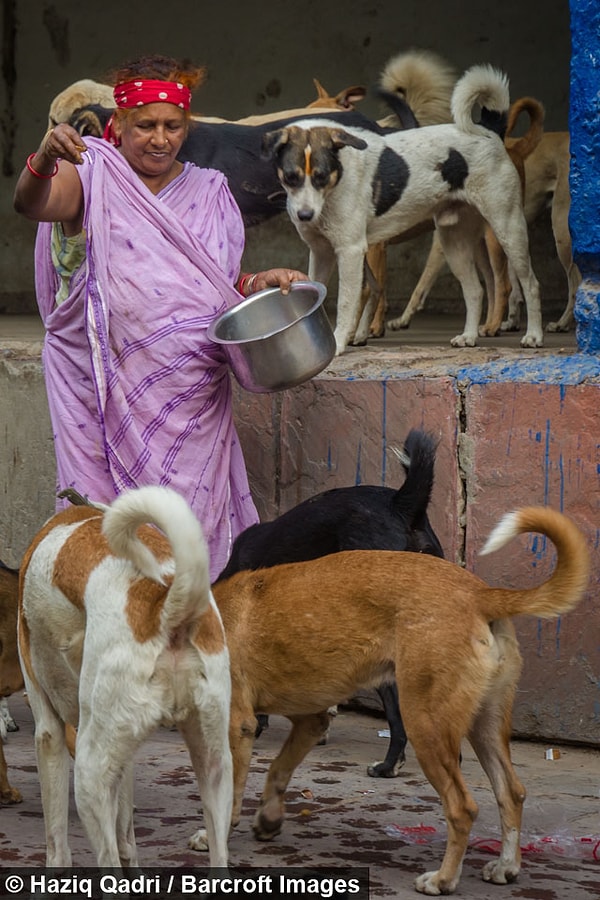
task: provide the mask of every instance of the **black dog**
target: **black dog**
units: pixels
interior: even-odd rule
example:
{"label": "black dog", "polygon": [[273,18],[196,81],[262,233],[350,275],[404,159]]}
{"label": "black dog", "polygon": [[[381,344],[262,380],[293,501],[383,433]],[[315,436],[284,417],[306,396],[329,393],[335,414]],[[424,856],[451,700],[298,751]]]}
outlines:
{"label": "black dog", "polygon": [[[393,550],[426,553],[439,557],[445,556],[440,543],[429,522],[427,510],[432,490],[436,443],[432,436],[422,431],[412,429],[407,438],[401,458],[407,477],[399,490],[369,485],[332,489],[303,502],[271,522],[254,525],[245,530],[234,542],[230,559],[217,581],[224,579],[241,570],[265,568],[283,563],[305,561],[344,550],[361,549]],[[368,768],[368,774],[374,777],[394,777],[404,761],[407,739],[400,712],[396,684],[383,684],[378,690],[390,728],[390,743],[384,761]],[[259,733],[268,721],[266,716],[259,716]]]}
{"label": "black dog", "polygon": [[[195,119],[191,120],[187,137],[178,156],[179,161],[190,161],[203,168],[213,168],[222,172],[227,176],[229,187],[239,207],[246,227],[259,224],[286,210],[286,194],[282,187],[272,160],[266,160],[262,154],[263,136],[268,132],[283,127],[308,116],[298,115],[260,125],[243,125],[232,122],[205,122]],[[101,137],[112,110],[102,106],[91,105],[75,110],[68,123],[83,136],[87,135]],[[333,110],[325,114],[320,112],[319,117],[342,125],[359,127],[378,134],[386,134],[394,129],[381,127],[377,122],[358,112]],[[406,102],[396,98],[394,108],[404,127],[416,127],[416,121]]]}

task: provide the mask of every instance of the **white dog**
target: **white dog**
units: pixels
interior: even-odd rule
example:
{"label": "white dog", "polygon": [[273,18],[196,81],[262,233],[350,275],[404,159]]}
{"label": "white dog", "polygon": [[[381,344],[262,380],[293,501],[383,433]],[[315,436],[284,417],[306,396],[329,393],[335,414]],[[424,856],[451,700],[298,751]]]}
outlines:
{"label": "white dog", "polygon": [[23,559],[19,620],[19,649],[28,695],[35,721],[35,738],[47,840],[47,867],[66,867],[72,865],[67,835],[69,756],[65,742],[65,725],[78,726],[74,772],[75,802],[100,867],[136,867],[138,863],[133,824],[133,757],[141,743],[159,724],[177,725],[188,747],[204,807],[211,866],[227,866],[227,841],[232,807],[232,767],[228,736],[231,687],[228,655],[222,624],[210,588],[207,547],[199,524],[182,497],[167,488],[147,487],[123,493],[106,511],[92,506],[74,506],[55,515],[39,532]]}
{"label": "white dog", "polygon": [[[473,346],[477,341],[483,295],[473,254],[487,221],[492,227],[520,283],[528,308],[528,328],[521,345],[529,347],[543,346],[538,280],[533,273],[519,177],[501,139],[509,106],[507,77],[490,66],[476,66],[466,72],[456,85],[452,97],[453,124],[406,130],[383,136],[319,119],[307,119],[265,135],[262,152],[276,160],[278,175],[287,195],[287,210],[296,229],[310,249],[309,277],[326,283],[337,260],[339,280],[336,334],[337,355],[343,353],[349,342],[365,343],[372,314],[371,308],[360,310],[365,254],[369,245],[389,239],[433,217],[450,268],[461,283],[467,311],[464,332],[452,340],[453,346]],[[480,123],[472,121],[475,104],[481,107]]]}

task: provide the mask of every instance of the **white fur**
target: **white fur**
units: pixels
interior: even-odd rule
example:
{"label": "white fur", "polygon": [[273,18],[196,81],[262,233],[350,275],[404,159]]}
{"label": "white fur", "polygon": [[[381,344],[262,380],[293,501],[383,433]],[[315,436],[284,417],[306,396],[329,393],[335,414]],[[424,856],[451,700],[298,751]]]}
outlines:
{"label": "white fur", "polygon": [[[366,150],[344,145],[338,151],[344,174],[334,186],[318,187],[306,176],[300,186],[286,184],[283,161],[285,154],[294,151],[289,142],[279,152],[280,177],[287,194],[287,209],[292,222],[310,250],[309,276],[326,284],[336,261],[339,274],[338,307],[335,335],[337,355],[344,352],[349,342],[365,343],[373,309],[361,307],[364,259],[368,246],[389,239],[433,217],[445,255],[462,288],[467,312],[464,331],[452,340],[454,346],[475,346],[481,317],[483,294],[474,258],[487,220],[506,254],[523,289],[528,309],[528,330],[521,343],[525,346],[542,346],[543,338],[538,283],[531,266],[527,227],[523,212],[520,180],[499,136],[471,121],[472,106],[462,109],[458,101],[470,104],[477,96],[477,82],[489,107],[498,111],[508,107],[506,76],[484,65],[468,71],[456,86],[453,104],[457,118],[465,127],[455,124],[432,126],[382,136],[356,128],[340,129],[339,124],[310,118],[294,124],[305,129],[329,128],[332,143],[345,133],[365,140]],[[387,148],[403,158],[408,167],[408,182],[399,200],[383,214],[376,217],[371,188],[381,155]],[[451,190],[439,171],[451,150],[458,151],[468,163],[469,173],[462,187]],[[281,133],[293,134],[293,129],[284,129]]]}
{"label": "white fur", "polygon": [[505,514],[491,532],[484,546],[480,551],[480,555],[486,555],[498,550],[521,532],[519,524],[519,513],[517,511]]}
{"label": "white fur", "polygon": [[[122,494],[105,513],[104,532],[120,556],[108,554],[98,561],[99,534],[89,541],[89,556],[75,560],[65,551],[77,574],[69,580],[53,568],[58,555],[81,528],[84,540],[87,520],[55,525],[36,546],[25,571],[21,614],[27,627],[19,646],[27,690],[35,721],[36,745],[46,828],[48,866],[71,866],[67,835],[69,760],[65,745],[65,723],[78,727],[74,773],[75,803],[101,867],[138,866],[133,823],[133,781],[132,760],[139,745],[160,723],[178,726],[188,746],[204,806],[212,865],[225,867],[232,798],[232,770],[228,736],[230,697],[229,655],[223,646],[209,651],[202,650],[202,614],[212,611],[212,622],[221,622],[210,588],[207,548],[198,522],[181,496],[166,488],[148,487]],[[163,599],[167,593],[157,628],[143,635],[131,629],[141,627],[129,619],[132,591]],[[162,528],[171,546],[174,557],[157,561],[136,536],[136,529],[147,521]],[[172,586],[163,590],[141,582],[141,570],[160,586],[173,573]],[[59,587],[84,583],[82,597],[66,596]]]}

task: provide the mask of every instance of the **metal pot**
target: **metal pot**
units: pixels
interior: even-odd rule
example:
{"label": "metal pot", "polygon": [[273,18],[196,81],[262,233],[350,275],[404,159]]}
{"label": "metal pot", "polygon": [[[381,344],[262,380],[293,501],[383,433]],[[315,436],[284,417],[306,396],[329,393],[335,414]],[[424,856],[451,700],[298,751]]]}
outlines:
{"label": "metal pot", "polygon": [[279,288],[271,288],[255,293],[228,310],[210,324],[207,337],[223,347],[236,378],[246,390],[257,393],[273,392],[296,386],[308,380],[325,368],[335,355],[336,345],[332,329],[323,306],[326,295],[326,286],[317,282],[293,282],[289,294],[283,295]]}

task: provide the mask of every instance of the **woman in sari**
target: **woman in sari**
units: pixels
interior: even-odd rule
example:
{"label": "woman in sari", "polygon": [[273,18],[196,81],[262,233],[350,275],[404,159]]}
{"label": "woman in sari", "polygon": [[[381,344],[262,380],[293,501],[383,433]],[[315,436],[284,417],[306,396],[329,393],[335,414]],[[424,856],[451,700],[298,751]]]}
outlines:
{"label": "woman in sari", "polygon": [[241,216],[222,173],[176,160],[186,135],[192,90],[202,79],[204,70],[163,57],[149,57],[131,62],[114,74],[116,110],[103,139],[83,138],[64,123],[46,133],[38,150],[29,157],[15,189],[14,209],[39,223],[35,252],[36,297],[46,332],[43,360],[57,462],[58,489],[72,488],[95,501],[109,503],[121,490],[147,484],[169,485],[185,497],[201,522],[209,547],[213,580],[225,565],[235,536],[258,519],[250,492],[240,444],[233,423],[229,372],[222,349],[207,339],[207,327],[214,318],[251,292],[278,285],[286,292],[292,281],[306,278],[305,274],[284,268],[242,275],[239,268],[245,240]]}

